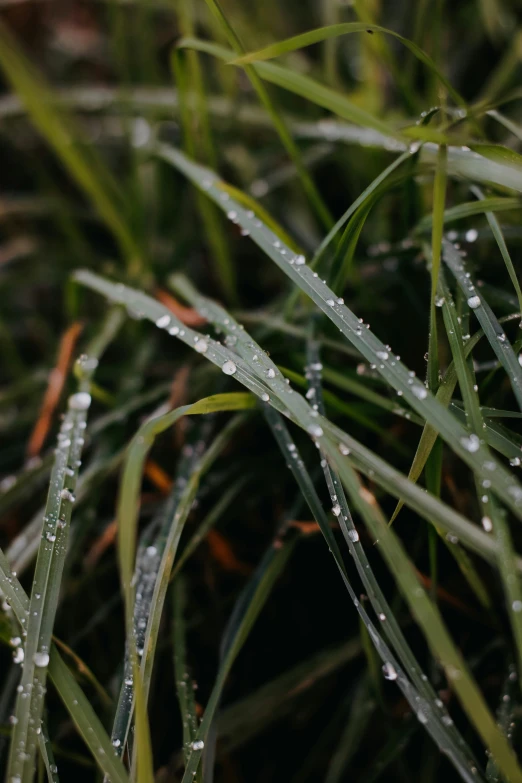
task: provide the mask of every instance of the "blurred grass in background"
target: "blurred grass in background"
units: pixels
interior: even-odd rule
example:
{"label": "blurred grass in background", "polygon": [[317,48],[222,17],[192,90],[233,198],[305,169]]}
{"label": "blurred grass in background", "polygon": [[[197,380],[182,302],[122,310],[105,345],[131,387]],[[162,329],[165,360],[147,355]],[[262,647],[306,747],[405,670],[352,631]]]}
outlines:
{"label": "blurred grass in background", "polygon": [[522,495],[521,226],[521,7],[515,0],[284,3],[235,0],[153,0],[52,3],[30,0],[0,1],[0,232],[0,594],[0,759],[6,780],[177,782],[413,780],[522,781],[519,763],[522,648]]}

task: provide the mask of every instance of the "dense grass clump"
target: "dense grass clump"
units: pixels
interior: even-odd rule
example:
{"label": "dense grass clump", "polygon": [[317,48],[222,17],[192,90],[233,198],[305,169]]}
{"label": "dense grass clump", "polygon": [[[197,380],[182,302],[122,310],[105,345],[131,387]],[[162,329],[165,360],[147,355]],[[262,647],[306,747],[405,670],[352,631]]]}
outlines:
{"label": "dense grass clump", "polygon": [[0,498],[0,760],[6,782],[80,781],[199,783],[413,780],[522,783],[520,744],[522,653],[522,350],[521,229],[520,8],[514,1],[298,3],[181,0],[48,4],[28,0],[0,4],[1,133]]}

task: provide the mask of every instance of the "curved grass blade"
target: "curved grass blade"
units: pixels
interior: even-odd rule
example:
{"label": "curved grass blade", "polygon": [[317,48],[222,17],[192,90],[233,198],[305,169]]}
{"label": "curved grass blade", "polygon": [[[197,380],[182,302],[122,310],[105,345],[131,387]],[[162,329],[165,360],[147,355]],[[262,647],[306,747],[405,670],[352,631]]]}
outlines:
{"label": "curved grass blade", "polygon": [[206,473],[214,462],[229,443],[232,435],[238,428],[244,424],[244,416],[238,415],[229,422],[214,440],[210,446],[195,464],[188,481],[183,490],[167,531],[161,531],[160,536],[166,532],[165,540],[161,544],[163,550],[161,556],[150,602],[148,620],[144,637],[144,652],[141,665],[141,672],[145,701],[149,693],[153,665],[160,625],[160,621],[177,548],[182,531],[195,499],[202,475]]}
{"label": "curved grass blade", "polygon": [[[341,117],[364,127],[373,129],[387,136],[401,138],[408,136],[425,140],[431,140],[436,143],[447,141],[445,135],[418,128],[409,128],[398,134],[391,126],[353,103],[341,93],[331,89],[307,76],[269,62],[258,62],[253,68],[263,79],[303,97],[331,111]],[[192,38],[182,40],[179,45],[207,53],[229,63],[234,56],[234,52],[211,42]]]}
{"label": "curved grass blade", "polygon": [[334,238],[354,214],[365,205],[370,197],[401,164],[407,160],[411,159],[411,152],[408,150],[400,155],[370,183],[370,184],[354,201],[332,228],[321,242],[315,254],[311,265],[315,268]]}
{"label": "curved grass blade", "polygon": [[253,407],[254,399],[250,394],[238,392],[211,396],[190,405],[183,406],[163,415],[154,417],[141,426],[130,445],[124,467],[121,482],[121,489],[118,502],[119,538],[118,550],[122,582],[125,591],[131,591],[134,568],[137,521],[140,505],[139,500],[142,474],[146,458],[156,437],[169,428],[184,415],[198,415],[216,412],[244,410]]}
{"label": "curved grass blade", "polygon": [[[517,517],[522,518],[522,487],[500,462],[495,462],[494,472],[484,469],[484,463],[488,460],[481,443],[470,445],[467,432],[414,375],[392,352],[390,347],[383,344],[355,315],[344,303],[307,265],[304,256],[297,256],[254,216],[253,217],[232,199],[222,200],[219,180],[215,174],[189,160],[177,150],[166,145],[159,145],[155,151],[158,156],[172,163],[226,211],[230,219],[238,223],[290,279],[302,289],[344,335],[379,372],[388,384],[409,403],[414,410],[435,428],[452,449],[483,479],[491,480],[492,489],[499,494]],[[513,354],[513,358],[518,365],[517,374],[522,377],[522,369]],[[444,251],[447,256],[445,242]]]}
{"label": "curved grass blade", "polygon": [[[121,729],[115,738],[123,750],[130,723],[133,698],[136,705],[136,726],[146,732],[146,708],[157,635],[172,564],[183,525],[192,505],[199,479],[199,473],[194,473],[178,504],[178,498],[174,495],[173,521],[165,542],[151,600],[142,651],[142,663],[138,667],[136,641],[134,625],[135,589],[133,585],[136,533],[140,505],[139,501],[142,476],[146,458],[156,437],[170,427],[184,415],[195,415],[221,411],[242,410],[253,406],[254,400],[251,395],[243,393],[233,393],[210,397],[148,420],[140,428],[131,443],[122,473],[117,515],[119,529],[118,550],[122,584],[126,605],[128,652],[132,678],[126,676],[120,702],[121,709],[117,714],[116,730]],[[143,774],[140,770],[140,755],[138,751],[137,759],[139,780],[143,779]],[[146,737],[142,742],[146,758],[149,754]],[[137,743],[141,739],[138,732]]]}
{"label": "curved grass blade", "polygon": [[255,52],[249,53],[232,61],[232,64],[243,66],[274,58],[288,52],[298,49],[329,39],[352,33],[381,33],[394,37],[410,50],[414,56],[428,68],[444,86],[457,104],[465,107],[466,103],[444,75],[432,58],[415,43],[392,30],[374,24],[361,22],[351,22],[321,27],[268,46]]}
{"label": "curved grass blade", "polygon": [[[522,203],[519,198],[511,197],[482,197],[482,200],[478,201],[465,202],[449,208],[444,211],[444,224],[448,223],[476,215],[487,213],[501,212],[522,209]],[[430,228],[433,221],[432,213],[422,218],[415,230],[419,232]]]}

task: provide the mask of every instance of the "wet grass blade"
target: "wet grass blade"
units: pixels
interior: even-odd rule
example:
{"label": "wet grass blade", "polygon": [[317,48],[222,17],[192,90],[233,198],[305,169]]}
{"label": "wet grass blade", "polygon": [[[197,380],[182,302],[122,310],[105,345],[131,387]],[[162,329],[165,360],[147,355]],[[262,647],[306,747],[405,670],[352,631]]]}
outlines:
{"label": "wet grass blade", "polygon": [[[76,727],[103,773],[107,775],[115,783],[128,783],[128,776],[120,760],[116,755],[108,735],[90,703],[63,660],[54,644],[51,644],[48,673]],[[22,629],[26,626],[29,612],[30,601],[24,590],[11,570],[3,553],[0,549],[0,589]]]}
{"label": "wet grass blade", "polygon": [[[487,532],[492,530],[499,545],[499,570],[502,578],[509,616],[517,650],[519,672],[522,672],[522,588],[515,564],[515,554],[508,524],[502,512],[497,506],[495,499],[490,497],[485,485],[477,479],[477,493],[483,516],[482,523]],[[453,299],[443,276],[441,275],[439,291],[443,299],[442,309],[448,341],[452,352],[459,384],[465,407],[467,422],[471,432],[470,437],[481,437],[485,426],[481,411],[474,378],[464,352],[464,344],[460,322]]]}
{"label": "wet grass blade", "polygon": [[183,729],[183,751],[186,762],[190,753],[192,743],[196,735],[199,723],[196,711],[193,683],[187,667],[186,654],[186,632],[184,616],[186,599],[185,594],[186,587],[183,578],[179,578],[174,585],[172,593],[173,599],[173,637],[172,641],[177,695],[179,704]]}
{"label": "wet grass blade", "polygon": [[[416,483],[420,477],[423,471],[427,460],[437,438],[437,431],[427,423],[424,427],[408,477],[411,482]],[[453,362],[448,368],[437,392],[438,401],[447,406],[450,405],[453,393],[457,383],[457,376]],[[482,328],[469,339],[464,348],[465,355],[469,356],[476,345],[485,335]],[[400,500],[391,518],[390,523],[394,522],[403,504]],[[507,322],[518,316],[509,316],[500,320],[500,323]],[[505,453],[501,448],[501,453]]]}
{"label": "wet grass blade", "polygon": [[444,239],[443,256],[446,263],[455,277],[467,301],[468,305],[474,312],[496,356],[506,371],[519,406],[522,410],[522,368],[514,352],[513,348],[496,317],[470,276],[469,277],[460,252],[448,241]]}
{"label": "wet grass blade", "polygon": [[[155,595],[159,589],[161,597],[153,596],[153,604],[157,610],[151,612],[144,643],[147,654],[143,662],[145,669],[140,671],[134,633],[134,589],[132,580],[135,564],[136,538],[141,482],[145,461],[156,437],[170,427],[184,415],[195,415],[221,411],[242,410],[253,405],[251,394],[233,393],[206,398],[192,405],[184,406],[161,416],[156,416],[143,424],[131,443],[123,470],[117,511],[118,527],[118,551],[122,586],[125,600],[128,647],[133,675],[129,687],[133,688],[136,710],[136,725],[137,731],[135,748],[138,752],[136,757],[137,771],[140,781],[144,778],[141,755],[146,766],[148,776],[152,777],[152,767],[146,705],[155,644],[150,642],[151,630],[158,628],[161,612],[171,569],[159,567],[162,578],[156,582]],[[166,545],[161,564],[172,563],[180,531],[173,525],[173,543]],[[129,715],[123,725],[128,729]],[[186,515],[191,507],[187,504]]]}
{"label": "wet grass blade", "polygon": [[[391,348],[380,341],[356,316],[332,290],[309,267],[304,256],[297,256],[278,239],[256,216],[243,209],[241,205],[231,199],[223,200],[219,180],[214,173],[190,161],[176,149],[162,145],[156,148],[156,153],[182,171],[226,212],[231,220],[239,224],[272,261],[303,291],[343,334],[378,371],[389,385],[421,416],[434,427],[448,444],[481,478],[491,480],[491,486],[518,517],[522,519],[522,487],[500,462],[495,462],[494,473],[484,468],[487,456],[480,443],[470,443],[468,433],[436,398],[393,353]],[[512,358],[517,365],[517,377],[522,375],[522,370],[511,349]],[[507,351],[501,349],[503,357]],[[444,251],[447,256],[445,243]]]}
{"label": "wet grass blade", "polygon": [[[517,296],[520,313],[522,314],[522,292],[514,266],[506,244],[502,230],[495,215],[492,211],[487,211],[485,214],[500,251],[514,288]],[[472,186],[471,189],[474,194],[482,204],[487,200],[481,190],[476,186]]]}
{"label": "wet grass blade", "polygon": [[43,711],[43,702],[53,627],[58,601],[66,549],[75,488],[84,440],[83,436],[87,413],[91,400],[87,382],[81,390],[69,398],[68,409],[60,429],[43,524],[42,535],[35,571],[29,611],[25,628],[26,634],[23,671],[15,709],[15,720],[10,749],[8,773],[11,778],[20,778],[22,783],[32,780],[39,727]]}

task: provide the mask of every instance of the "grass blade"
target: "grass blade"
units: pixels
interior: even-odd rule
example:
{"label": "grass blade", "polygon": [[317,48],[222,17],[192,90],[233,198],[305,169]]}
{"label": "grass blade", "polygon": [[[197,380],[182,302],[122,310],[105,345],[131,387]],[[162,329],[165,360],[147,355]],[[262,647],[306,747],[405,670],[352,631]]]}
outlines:
{"label": "grass blade", "polygon": [[469,307],[472,308],[494,352],[507,373],[516,399],[520,408],[522,409],[522,368],[515,353],[500,324],[487,303],[468,275],[461,254],[449,241],[445,240],[443,247],[443,256],[446,263],[455,277],[467,301]]}
{"label": "grass blade", "polygon": [[123,195],[108,172],[95,155],[92,148],[80,147],[77,142],[81,135],[75,128],[71,118],[59,114],[51,93],[41,79],[32,69],[23,56],[7,27],[1,22],[0,27],[0,64],[7,78],[23,101],[35,125],[67,168],[73,178],[93,202],[102,218],[117,239],[131,271],[135,271],[141,252],[129,224]]}
{"label": "grass blade", "polygon": [[249,53],[232,61],[232,64],[244,66],[249,64],[271,59],[285,53],[299,49],[329,39],[352,33],[380,33],[394,37],[412,52],[417,59],[421,62],[435,75],[448,91],[457,104],[466,106],[465,101],[452,86],[430,56],[412,41],[389,29],[374,24],[362,22],[352,22],[333,25],[315,29],[271,45],[255,52]]}
{"label": "grass blade", "polygon": [[[273,126],[276,130],[290,158],[298,171],[304,190],[307,194],[317,215],[325,227],[330,227],[332,220],[329,211],[316,188],[310,175],[303,163],[297,146],[292,136],[288,131],[283,118],[268,93],[263,83],[259,77],[255,69],[247,66],[245,71],[255,90],[262,104],[270,116]],[[218,0],[206,0],[207,5],[221,25],[229,42],[237,54],[242,54],[244,49],[240,39],[230,24],[221,7]]]}
{"label": "grass blade", "polygon": [[11,742],[8,769],[8,775],[12,778],[19,778],[24,783],[32,778],[37,736],[43,710],[43,700],[53,625],[57,607],[66,548],[75,487],[83,444],[83,432],[91,399],[86,383],[83,389],[69,398],[68,409],[61,427],[52,472],[40,547],[35,572],[26,630],[24,667],[15,708],[15,723]]}

